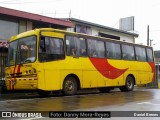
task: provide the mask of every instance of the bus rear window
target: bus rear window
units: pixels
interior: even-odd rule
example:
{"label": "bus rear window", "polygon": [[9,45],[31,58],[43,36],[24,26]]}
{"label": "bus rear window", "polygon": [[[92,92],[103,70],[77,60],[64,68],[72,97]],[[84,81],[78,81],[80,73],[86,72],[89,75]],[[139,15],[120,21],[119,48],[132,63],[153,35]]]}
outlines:
{"label": "bus rear window", "polygon": [[153,58],[153,53],[152,49],[147,48],[146,50],[147,52],[147,58],[148,62],[153,62],[154,61]]}

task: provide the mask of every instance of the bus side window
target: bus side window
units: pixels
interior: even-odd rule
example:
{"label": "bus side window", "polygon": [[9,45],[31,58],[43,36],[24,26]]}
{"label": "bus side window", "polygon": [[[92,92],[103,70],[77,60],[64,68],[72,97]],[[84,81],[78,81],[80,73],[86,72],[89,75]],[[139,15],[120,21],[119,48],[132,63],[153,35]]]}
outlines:
{"label": "bus side window", "polygon": [[64,59],[65,55],[64,56],[63,41],[61,38],[45,37],[41,37],[41,39],[39,45],[39,60],[42,61],[51,61]]}
{"label": "bus side window", "polygon": [[93,57],[97,57],[97,55],[96,51],[93,51],[91,55]]}
{"label": "bus side window", "polygon": [[72,49],[71,47],[71,54],[72,56],[76,56],[76,52],[77,54],[76,49],[74,46]]}
{"label": "bus side window", "polygon": [[107,42],[106,43],[106,50],[107,58],[112,59],[121,59],[121,51],[120,44],[119,43]]}
{"label": "bus side window", "polygon": [[45,52],[45,44],[44,37],[41,37],[40,43],[39,46],[39,52]]}
{"label": "bus side window", "polygon": [[68,56],[73,56],[73,57],[77,56],[77,41],[76,37],[72,36],[66,36],[66,43],[67,49],[66,47],[67,51],[66,49],[67,53]]}
{"label": "bus side window", "polygon": [[87,52],[86,48],[87,50],[86,45],[86,40],[83,38],[79,38],[79,43],[78,41],[79,44],[78,45],[79,51],[79,55],[82,57],[86,57],[87,56]]}
{"label": "bus side window", "polygon": [[151,48],[147,48],[146,50],[147,54],[147,58],[148,62],[153,62],[154,61],[153,56],[153,52]]}
{"label": "bus side window", "polygon": [[146,52],[145,48],[139,46],[135,46],[136,58],[137,61],[147,61]]}
{"label": "bus side window", "polygon": [[123,55],[122,56],[124,60],[135,60],[135,56],[134,47],[131,45],[123,44],[122,47],[122,51]]}
{"label": "bus side window", "polygon": [[88,51],[89,58],[90,57],[96,57],[97,55],[96,51],[96,47],[95,44],[96,46],[96,41],[91,39],[87,39]]}
{"label": "bus side window", "polygon": [[86,49],[82,48],[81,51],[81,56],[87,56],[87,54]]}

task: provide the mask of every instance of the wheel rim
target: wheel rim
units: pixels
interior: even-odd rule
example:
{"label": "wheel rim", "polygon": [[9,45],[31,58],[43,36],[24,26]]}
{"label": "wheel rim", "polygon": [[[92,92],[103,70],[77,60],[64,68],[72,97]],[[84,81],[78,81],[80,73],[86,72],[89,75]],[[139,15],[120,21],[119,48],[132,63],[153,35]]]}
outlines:
{"label": "wheel rim", "polygon": [[132,89],[133,85],[133,83],[131,79],[130,78],[127,82],[127,85],[129,89]]}
{"label": "wheel rim", "polygon": [[74,85],[72,81],[67,81],[65,85],[66,90],[69,92],[73,91],[74,89]]}

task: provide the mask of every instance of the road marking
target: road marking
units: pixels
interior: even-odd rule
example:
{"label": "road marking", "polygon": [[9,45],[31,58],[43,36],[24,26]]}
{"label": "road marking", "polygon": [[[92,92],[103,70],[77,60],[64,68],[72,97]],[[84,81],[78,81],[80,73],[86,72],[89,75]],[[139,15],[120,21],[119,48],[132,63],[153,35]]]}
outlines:
{"label": "road marking", "polygon": [[136,103],[138,104],[142,104],[155,105],[160,105],[160,104],[153,103],[149,102],[142,102],[140,103]]}

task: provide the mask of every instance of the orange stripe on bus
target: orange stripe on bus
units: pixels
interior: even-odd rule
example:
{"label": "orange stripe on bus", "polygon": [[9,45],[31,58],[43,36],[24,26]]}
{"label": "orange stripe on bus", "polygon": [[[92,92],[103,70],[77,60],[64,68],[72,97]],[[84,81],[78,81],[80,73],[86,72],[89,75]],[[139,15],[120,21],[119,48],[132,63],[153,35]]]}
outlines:
{"label": "orange stripe on bus", "polygon": [[[104,58],[105,59],[97,58],[89,58],[92,63],[99,72],[105,77],[111,79],[115,79],[122,75],[124,72],[128,70],[128,68],[124,69],[120,69],[116,68],[113,66],[109,64],[108,60]],[[108,73],[109,70],[110,73]],[[116,71],[116,75],[115,73]]]}

